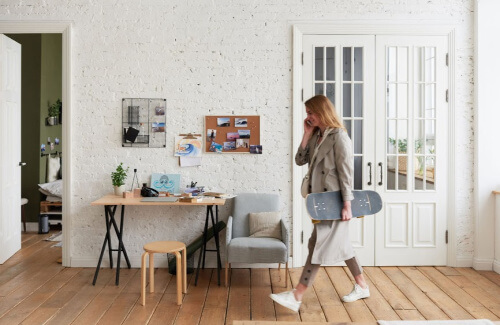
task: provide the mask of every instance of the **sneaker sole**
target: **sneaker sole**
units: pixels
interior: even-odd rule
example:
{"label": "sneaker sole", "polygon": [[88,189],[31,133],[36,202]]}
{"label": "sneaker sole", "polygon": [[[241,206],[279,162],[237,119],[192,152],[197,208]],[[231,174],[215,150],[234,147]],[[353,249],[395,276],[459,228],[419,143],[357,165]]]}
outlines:
{"label": "sneaker sole", "polygon": [[269,296],[272,300],[280,305],[289,309],[295,312],[298,312],[300,307],[296,308],[293,306],[286,303],[284,303],[280,301],[276,298],[275,294],[270,294]]}
{"label": "sneaker sole", "polygon": [[362,299],[369,298],[370,296],[371,295],[368,295],[360,297],[358,299],[352,300],[345,300],[343,297],[342,300],[344,302],[348,302],[346,303],[351,302],[352,302]]}

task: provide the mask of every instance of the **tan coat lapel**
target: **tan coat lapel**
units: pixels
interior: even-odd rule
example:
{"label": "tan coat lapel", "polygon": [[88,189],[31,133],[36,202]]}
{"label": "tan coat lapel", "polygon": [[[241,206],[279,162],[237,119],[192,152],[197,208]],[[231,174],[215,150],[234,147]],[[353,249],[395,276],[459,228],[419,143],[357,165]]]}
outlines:
{"label": "tan coat lapel", "polygon": [[[318,151],[315,163],[316,165],[327,156],[328,153],[333,149],[334,139],[334,134],[339,132],[339,129],[334,129],[328,134],[326,138],[318,149]],[[316,137],[316,141],[317,141],[319,134],[317,134]]]}

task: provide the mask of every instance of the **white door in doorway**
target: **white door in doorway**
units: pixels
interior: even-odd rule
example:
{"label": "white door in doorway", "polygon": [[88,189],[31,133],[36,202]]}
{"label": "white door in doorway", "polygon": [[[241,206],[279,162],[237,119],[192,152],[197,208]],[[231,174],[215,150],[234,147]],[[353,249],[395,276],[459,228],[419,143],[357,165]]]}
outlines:
{"label": "white door in doorway", "polygon": [[[445,59],[447,52],[447,36],[437,36],[313,35],[304,35],[302,44],[303,58],[302,76],[303,90],[303,101],[317,94],[323,94],[331,99],[344,123],[352,140],[355,160],[354,190],[375,190],[383,197],[384,209],[376,215],[350,221],[350,238],[362,265],[446,265],[446,252],[445,233],[447,221],[447,179],[446,166],[448,154],[446,146],[448,140],[446,91],[448,82]],[[302,211],[304,239],[307,239],[312,227],[304,207]],[[302,246],[302,262],[307,258],[307,240]]]}
{"label": "white door in doorway", "polygon": [[383,210],[377,215],[375,243],[376,265],[446,265],[446,235],[447,215],[448,117],[447,90],[448,86],[446,61],[448,45],[446,36],[376,36],[376,56],[378,64],[376,70],[376,145],[377,179],[376,188],[384,200]]}
{"label": "white door in doorway", "polygon": [[20,216],[21,186],[20,182],[21,178],[20,164],[21,158],[21,45],[0,33],[0,150],[1,154],[0,159],[0,248],[0,264],[2,264],[21,248],[21,227]]}
{"label": "white door in doorway", "polygon": [[[375,118],[374,84],[375,62],[375,36],[323,35],[306,36],[303,41],[304,68],[303,73],[303,102],[314,95],[321,94],[327,96],[335,106],[339,117],[341,117],[353,143],[355,172],[353,185],[355,190],[374,190],[374,181],[369,179],[374,174],[367,169],[368,163],[373,163],[375,156],[374,122]],[[357,256],[364,265],[374,265],[374,218],[370,217],[350,220],[350,237],[356,252]],[[312,229],[312,224],[303,205],[303,220],[304,238],[308,239]],[[307,245],[303,245],[303,262],[307,259]],[[302,119],[306,118],[304,109]],[[304,169],[304,175],[307,171],[307,165]]]}

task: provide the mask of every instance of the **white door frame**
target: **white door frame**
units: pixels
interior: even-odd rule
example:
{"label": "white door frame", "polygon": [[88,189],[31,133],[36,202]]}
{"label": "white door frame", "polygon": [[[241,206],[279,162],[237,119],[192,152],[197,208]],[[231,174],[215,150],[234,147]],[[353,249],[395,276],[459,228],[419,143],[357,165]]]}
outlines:
{"label": "white door frame", "polygon": [[[338,21],[334,23],[301,23],[293,24],[293,97],[292,148],[294,152],[299,147],[303,133],[302,110],[304,109],[301,97],[302,89],[302,40],[304,35],[332,35],[336,34],[353,35],[413,35],[417,36],[434,35],[443,35],[448,37],[449,61],[448,68],[449,90],[449,99],[448,108],[449,112],[448,139],[448,146],[449,150],[448,157],[449,166],[448,171],[448,189],[454,189],[456,172],[455,161],[455,97],[455,27],[451,25],[439,25],[434,21],[414,21],[410,24],[404,21],[387,23],[380,23],[361,21]],[[302,245],[307,245],[307,238],[301,244],[302,220],[301,216],[302,210],[302,198],[300,194],[300,188],[302,180],[301,167],[296,165],[292,153],[292,175],[293,179],[292,186],[292,241],[293,267],[301,267],[305,261],[302,260]],[[448,220],[448,235],[447,266],[457,266],[456,245],[456,223],[455,192],[449,191],[447,209],[449,213]]]}
{"label": "white door frame", "polygon": [[38,21],[0,21],[0,33],[5,34],[62,34],[62,101],[64,104],[64,111],[62,118],[62,150],[65,162],[62,169],[63,189],[63,212],[62,216],[63,228],[62,265],[70,267],[71,257],[71,231],[72,227],[71,222],[71,168],[72,164],[71,141],[71,109],[72,105],[71,98],[71,33],[72,23],[67,21],[50,21],[46,22]]}

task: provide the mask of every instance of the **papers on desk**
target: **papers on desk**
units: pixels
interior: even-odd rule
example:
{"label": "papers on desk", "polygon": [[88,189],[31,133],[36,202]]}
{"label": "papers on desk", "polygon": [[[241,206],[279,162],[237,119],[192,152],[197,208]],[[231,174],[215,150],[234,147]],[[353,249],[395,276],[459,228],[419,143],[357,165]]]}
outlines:
{"label": "papers on desk", "polygon": [[204,191],[203,196],[208,197],[213,197],[217,198],[228,199],[236,197],[236,195],[232,194],[223,193],[213,192],[205,192]]}

